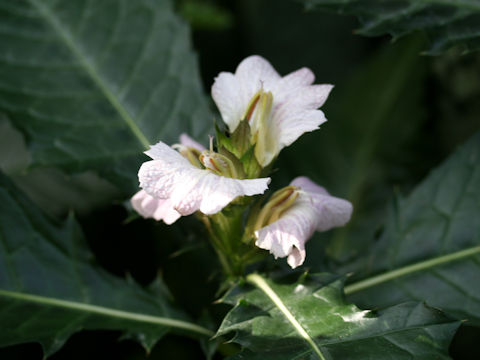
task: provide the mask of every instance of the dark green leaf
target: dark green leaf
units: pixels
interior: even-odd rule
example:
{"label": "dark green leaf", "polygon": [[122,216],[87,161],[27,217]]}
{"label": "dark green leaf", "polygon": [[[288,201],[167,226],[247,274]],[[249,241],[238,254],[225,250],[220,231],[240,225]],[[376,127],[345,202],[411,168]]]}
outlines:
{"label": "dark green leaf", "polygon": [[226,317],[217,334],[222,335],[235,332],[233,340],[249,350],[233,357],[233,359],[329,359],[363,359],[448,359],[447,347],[459,324],[450,320],[437,310],[412,302],[399,305],[379,312],[363,311],[345,301],[342,292],[343,282],[328,275],[314,276],[305,276],[295,284],[279,285],[256,274],[246,277],[253,286],[247,285],[239,285],[227,294],[224,301],[235,306]]}
{"label": "dark green leaf", "polygon": [[480,49],[480,3],[476,0],[339,0],[302,0],[308,9],[321,9],[332,10],[339,13],[349,14],[357,16],[362,26],[357,32],[364,35],[373,36],[388,34],[392,35],[394,39],[414,31],[420,30],[425,32],[430,40],[430,45],[427,50],[428,54],[436,55],[454,46],[461,46],[465,52]]}
{"label": "dark green leaf", "polygon": [[94,1],[80,0],[63,1],[53,0],[27,0],[17,1],[1,0],[0,8],[0,108],[25,135],[32,152],[32,166],[58,166],[69,171],[96,169],[114,183],[130,191],[137,185],[136,173],[143,158],[141,151],[156,141],[176,142],[182,130],[195,137],[204,134],[211,120],[199,79],[196,60],[190,48],[188,29],[174,14],[169,0],[141,0],[137,1],[117,0]]}
{"label": "dark green leaf", "polygon": [[0,333],[0,346],[33,341],[40,342],[47,355],[59,349],[70,335],[82,329],[113,329],[126,331],[128,336],[136,338],[149,348],[165,333],[171,329],[210,336],[209,330],[189,322],[185,316],[170,305],[167,299],[168,294],[159,280],[147,290],[129,280],[123,280],[107,273],[97,266],[88,252],[78,226],[71,216],[63,226],[53,225],[0,173],[0,322],[2,326]]}
{"label": "dark green leaf", "polygon": [[405,199],[398,199],[394,205],[384,231],[374,248],[369,250],[370,255],[358,270],[357,282],[346,287],[346,292],[352,294],[351,299],[358,304],[369,307],[386,306],[407,300],[425,300],[431,305],[439,308],[461,319],[467,319],[475,324],[480,325],[480,234],[480,132],[455,153],[442,165],[434,171]]}

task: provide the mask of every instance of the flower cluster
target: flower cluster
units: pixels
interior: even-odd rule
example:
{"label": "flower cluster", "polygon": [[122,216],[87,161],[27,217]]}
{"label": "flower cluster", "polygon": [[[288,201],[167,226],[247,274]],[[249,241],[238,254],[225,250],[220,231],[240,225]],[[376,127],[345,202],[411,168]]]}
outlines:
{"label": "flower cluster", "polygon": [[[251,253],[251,247],[269,250],[276,257],[287,257],[288,264],[294,269],[305,261],[305,243],[315,231],[325,231],[349,222],[353,207],[348,201],[331,196],[326,190],[305,177],[299,177],[293,180],[290,185],[274,193],[268,201],[253,201],[253,196],[263,194],[269,186],[270,178],[266,176],[273,162],[283,148],[290,145],[305,132],[316,130],[326,120],[322,111],[318,109],[326,101],[332,85],[313,85],[314,75],[309,69],[303,68],[283,77],[278,74],[268,61],[258,56],[251,56],[241,62],[234,73],[222,72],[216,78],[212,88],[212,96],[227,127],[224,132],[218,131],[216,151],[211,137],[209,150],[184,134],[180,135],[180,142],[170,147],[161,141],[145,152],[152,160],[144,163],[139,170],[140,191],[131,199],[132,207],[142,216],[172,224],[181,216],[197,213],[201,216],[210,232],[214,246],[224,256],[249,261],[246,257],[239,256],[238,252]],[[243,233],[236,237],[228,230],[246,218]],[[225,249],[235,249],[235,254],[224,254]],[[235,207],[240,211],[227,211],[226,206]]]}

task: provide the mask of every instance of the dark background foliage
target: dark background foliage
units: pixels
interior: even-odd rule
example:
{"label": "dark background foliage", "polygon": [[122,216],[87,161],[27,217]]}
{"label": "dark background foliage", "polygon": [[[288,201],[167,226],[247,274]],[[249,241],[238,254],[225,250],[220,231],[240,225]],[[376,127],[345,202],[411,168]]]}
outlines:
{"label": "dark background foliage", "polygon": [[[239,62],[248,55],[259,54],[268,59],[282,75],[304,66],[313,69],[318,83],[332,83],[336,86],[324,109],[329,121],[317,132],[304,135],[295,145],[283,151],[277,165],[273,188],[285,187],[293,176],[307,175],[327,187],[332,194],[349,199],[357,205],[354,218],[347,228],[315,236],[307,245],[307,266],[313,271],[348,270],[350,262],[381,235],[387,205],[397,193],[405,194],[480,127],[480,80],[480,57],[478,52],[460,56],[459,50],[454,48],[437,57],[418,56],[425,43],[424,35],[415,33],[391,43],[389,36],[370,38],[355,35],[352,31],[360,25],[354,17],[305,10],[301,2],[268,0],[206,1],[178,0],[175,8],[192,27],[193,46],[198,55],[204,89],[208,93],[214,77],[221,71],[233,71]],[[188,314],[209,324],[218,323],[229,307],[213,304],[220,279],[215,255],[205,240],[203,229],[194,218],[183,218],[172,226],[136,218],[124,207],[125,194],[89,172],[70,179],[52,169],[32,171],[27,175],[15,168],[26,156],[20,136],[2,120],[1,168],[13,175],[15,182],[43,209],[56,218],[65,218],[73,202],[77,216],[91,248],[100,264],[111,273],[122,276],[128,273],[141,284],[147,285],[160,273],[176,301]],[[121,333],[112,331],[83,331],[71,337],[63,348],[49,359],[145,359],[147,354],[138,343],[121,338]],[[175,335],[168,335],[157,343],[149,355],[150,359],[205,359],[198,342]],[[449,349],[453,359],[479,359],[480,329],[463,324]],[[0,348],[0,359],[42,359],[41,347],[34,343]]]}

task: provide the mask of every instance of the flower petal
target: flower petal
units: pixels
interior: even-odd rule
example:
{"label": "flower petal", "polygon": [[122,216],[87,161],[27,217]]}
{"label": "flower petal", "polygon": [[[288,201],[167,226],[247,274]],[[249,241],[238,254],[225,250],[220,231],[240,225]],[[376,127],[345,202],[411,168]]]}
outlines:
{"label": "flower petal", "polygon": [[246,109],[249,99],[247,98],[248,94],[243,94],[237,78],[231,73],[225,72],[221,72],[215,79],[214,83],[211,90],[211,95],[219,110],[223,120],[227,125],[230,132],[234,132],[238,125]]}
{"label": "flower petal", "polygon": [[326,231],[332,228],[342,226],[346,224],[350,220],[353,209],[352,205],[349,201],[330,195],[326,190],[326,189],[318,185],[306,177],[297,177],[289,184],[299,187],[310,195],[313,207],[314,207],[318,214],[316,229],[318,231]]}
{"label": "flower petal", "polygon": [[324,194],[328,195],[328,194],[327,190],[323,187],[310,180],[309,178],[304,176],[300,176],[291,181],[290,185],[300,187],[301,189],[310,193],[319,194]]}
{"label": "flower petal", "polygon": [[198,210],[208,215],[216,213],[239,196],[250,196],[263,193],[268,187],[271,178],[249,179],[237,179],[220,176],[204,169],[200,169],[194,166],[174,150],[165,144],[161,142],[154,146],[146,153],[155,160],[143,163],[139,171],[140,186],[151,196],[162,199],[170,199],[173,208],[182,215],[189,215]]}
{"label": "flower petal", "polygon": [[141,190],[132,197],[131,202],[132,206],[142,217],[147,218],[152,218],[158,221],[162,220],[169,225],[173,223],[181,216],[178,212],[174,210],[171,201],[168,199],[157,199],[147,194],[144,190]]}
{"label": "flower petal", "polygon": [[267,135],[272,137],[271,142],[276,141],[278,150],[277,149],[275,156],[285,147],[290,145],[300,137],[304,133],[313,131],[318,129],[320,125],[327,121],[324,114],[321,110],[307,110],[305,111],[299,111],[295,113],[278,114],[272,127],[272,132]]}
{"label": "flower petal", "polygon": [[315,76],[311,70],[305,67],[304,67],[289,74],[283,77],[276,83],[274,88],[266,90],[272,91],[275,95],[275,99],[281,103],[287,98],[296,93],[300,88],[309,86],[314,82]]}
{"label": "flower petal", "polygon": [[272,88],[281,77],[267,60],[262,57],[257,55],[253,55],[248,57],[241,62],[236,69],[235,76],[238,80],[243,92],[248,95],[248,101],[263,85],[267,89]]}
{"label": "flower petal", "polygon": [[200,144],[196,141],[191,138],[191,137],[184,133],[182,133],[179,138],[180,140],[181,145],[183,145],[187,147],[193,148],[201,152],[202,151],[206,150],[206,148],[202,145]]}
{"label": "flower petal", "polygon": [[216,77],[213,85],[211,91],[212,96],[221,114],[223,120],[227,125],[230,132],[235,131],[243,116],[252,97],[263,87],[267,89],[276,87],[276,83],[281,77],[267,60],[259,56],[254,55],[246,58],[239,64],[234,74],[227,72],[222,72]]}
{"label": "flower petal", "polygon": [[305,243],[312,235],[314,231],[325,231],[337,226],[342,226],[349,220],[353,209],[351,203],[345,200],[331,196],[324,188],[316,184],[306,177],[298,177],[289,184],[301,188],[299,194],[292,206],[285,211],[278,220],[256,231],[255,235],[257,239],[255,244],[259,247],[268,250],[276,257],[284,257],[288,256],[287,261],[289,265],[293,268],[303,264],[306,255],[305,248]]}
{"label": "flower petal", "polygon": [[[262,115],[262,121],[258,120],[251,124],[252,138],[256,143],[255,155],[260,164],[264,167],[268,166],[284,147],[292,143],[305,132],[316,130],[326,119],[322,111],[316,110],[324,104],[333,86],[329,85],[312,85],[315,79],[313,72],[307,68],[302,68],[283,77],[279,75],[268,61],[259,56],[250,56],[242,61],[237,68],[235,74],[223,72],[216,78],[212,88],[212,95],[219,109],[223,119],[231,133],[235,130],[245,114],[253,97],[261,89],[272,96],[273,100],[270,112]],[[255,115],[251,115],[254,120]]]}
{"label": "flower petal", "polygon": [[305,259],[305,243],[311,236],[315,230],[316,214],[311,208],[309,201],[305,194],[301,194],[297,199],[293,207],[287,210],[280,219],[267,226],[260,229],[255,232],[257,239],[255,244],[259,247],[270,251],[276,257],[282,257],[289,256],[289,263],[293,268],[302,264]]}

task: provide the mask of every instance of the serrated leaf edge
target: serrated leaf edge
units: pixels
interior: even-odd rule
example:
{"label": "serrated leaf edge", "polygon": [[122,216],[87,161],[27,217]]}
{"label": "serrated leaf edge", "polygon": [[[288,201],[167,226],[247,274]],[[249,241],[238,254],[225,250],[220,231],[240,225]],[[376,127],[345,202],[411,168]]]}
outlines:
{"label": "serrated leaf edge", "polygon": [[265,293],[285,316],[295,329],[300,335],[311,347],[321,360],[326,360],[320,349],[302,326],[296,319],[294,316],[276,293],[260,275],[254,273],[247,276],[247,281],[251,283]]}

